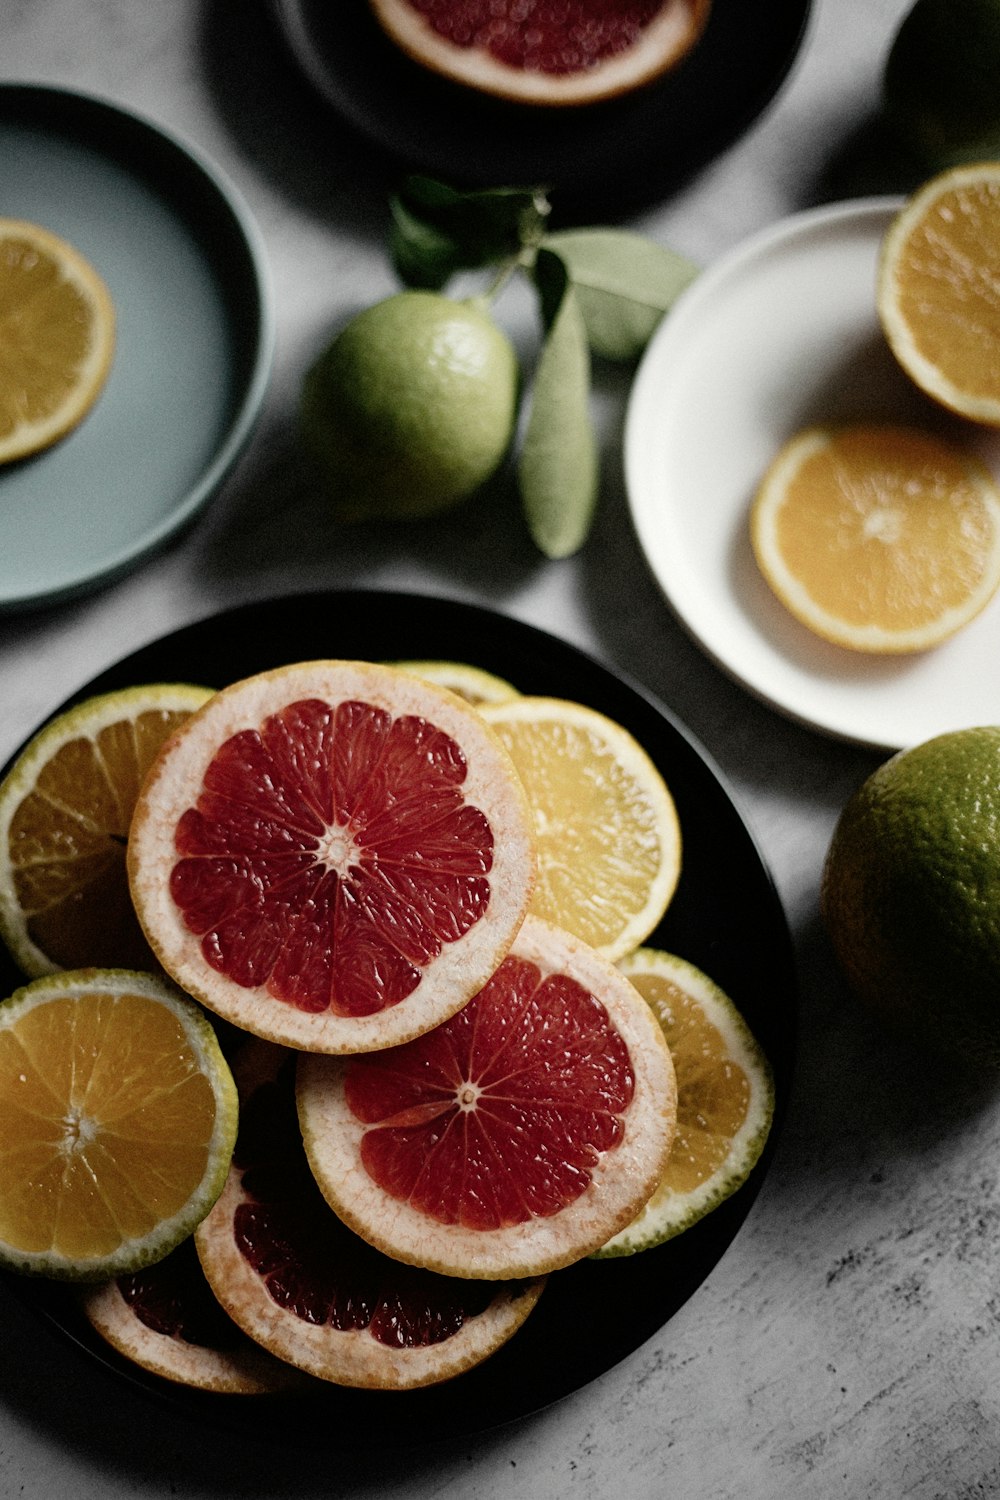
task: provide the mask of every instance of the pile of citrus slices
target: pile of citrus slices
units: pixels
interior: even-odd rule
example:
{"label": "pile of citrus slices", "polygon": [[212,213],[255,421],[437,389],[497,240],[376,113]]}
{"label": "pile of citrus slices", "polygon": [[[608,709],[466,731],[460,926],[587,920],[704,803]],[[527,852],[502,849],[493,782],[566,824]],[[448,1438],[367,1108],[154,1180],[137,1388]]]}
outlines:
{"label": "pile of citrus slices", "polygon": [[699,1219],[745,1180],[765,1144],[774,1105],[769,1064],[729,998],[684,960],[642,946],[661,920],[681,875],[681,831],[671,795],[654,763],[624,728],[579,703],[523,696],[507,681],[463,663],[296,662],[217,691],[162,683],[92,698],[57,717],[26,747],[0,787],[0,934],[30,981],[0,1006],[0,1264],[85,1284],[81,1302],[94,1327],[117,1349],[163,1377],[213,1390],[254,1393],[319,1380],[397,1390],[443,1381],[480,1362],[512,1336],[542,1296],[547,1276],[583,1258],[626,1254],[660,1243]]}

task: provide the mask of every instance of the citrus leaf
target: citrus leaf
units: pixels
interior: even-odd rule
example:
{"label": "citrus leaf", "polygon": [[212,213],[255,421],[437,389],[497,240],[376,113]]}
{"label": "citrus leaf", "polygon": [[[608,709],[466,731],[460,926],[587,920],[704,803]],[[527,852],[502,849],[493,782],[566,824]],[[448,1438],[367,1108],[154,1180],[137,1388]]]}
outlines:
{"label": "citrus leaf", "polygon": [[391,200],[390,253],[394,268],[401,281],[409,287],[439,291],[463,263],[463,253],[452,237],[436,229],[411,212],[397,196]]}
{"label": "citrus leaf", "polygon": [[526,245],[535,245],[542,236],[550,207],[541,189],[507,188],[462,191],[430,178],[411,175],[391,201],[391,254],[398,273],[407,284],[438,288],[457,270],[478,268],[517,257]]}
{"label": "citrus leaf", "polygon": [[590,361],[586,330],[574,289],[562,260],[553,253],[541,249],[533,271],[539,289],[546,332],[534,380],[528,421],[518,465],[518,476],[525,518],[536,545],[548,558],[565,558],[580,548],[588,533],[597,497],[598,479],[597,447],[590,418]]}
{"label": "citrus leaf", "polygon": [[699,268],[687,259],[638,234],[613,229],[591,228],[545,234],[542,244],[562,257],[574,286],[592,350],[602,356],[618,361],[634,361],[641,353],[660,320],[682,290],[696,277]]}

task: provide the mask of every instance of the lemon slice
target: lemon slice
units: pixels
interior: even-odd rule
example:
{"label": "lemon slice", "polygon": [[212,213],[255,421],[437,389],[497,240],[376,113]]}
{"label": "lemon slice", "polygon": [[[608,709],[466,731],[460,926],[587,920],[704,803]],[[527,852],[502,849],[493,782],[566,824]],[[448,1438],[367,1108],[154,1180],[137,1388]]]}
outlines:
{"label": "lemon slice", "polygon": [[677,1128],[665,1175],[643,1212],[595,1253],[598,1258],[624,1255],[647,1249],[681,1233],[723,1202],[746,1180],[764,1148],[773,1119],[774,1089],[769,1061],[731,999],[699,969],[675,955],[645,947],[618,965],[651,1007],[662,1028],[673,1059],[677,1084]]}
{"label": "lemon slice", "polygon": [[40,226],[16,219],[0,219],[0,463],[21,458],[55,442],[79,423],[96,400],[110,371],[115,342],[115,310],[109,290],[93,266],[71,245]]}
{"label": "lemon slice", "polygon": [[474,706],[509,701],[519,696],[518,690],[504,678],[471,664],[444,660],[405,660],[394,663],[398,668],[456,693]]}
{"label": "lemon slice", "polygon": [[0,786],[0,934],[23,973],[34,978],[60,969],[93,965],[148,968],[156,965],[131,904],[124,860],[130,823],[141,783],[162,743],[211,695],[209,689],[183,684],[153,684],[95,696],[58,715],[29,742]]}
{"label": "lemon slice", "polygon": [[63,1279],[100,1280],[160,1259],[192,1232],[222,1191],[235,1143],[238,1107],[234,1082],[207,1019],[186,997],[151,976],[119,970],[70,971],[34,981],[0,1004],[0,1263],[19,1271]]}
{"label": "lemon slice", "polygon": [[676,888],[681,866],[681,836],[675,805],[666,784],[650,757],[627,730],[598,712],[572,701],[526,696],[503,704],[483,706],[480,710],[513,759],[534,814],[539,876],[528,910],[577,937],[609,959],[616,960],[642,943],[659,922]]}

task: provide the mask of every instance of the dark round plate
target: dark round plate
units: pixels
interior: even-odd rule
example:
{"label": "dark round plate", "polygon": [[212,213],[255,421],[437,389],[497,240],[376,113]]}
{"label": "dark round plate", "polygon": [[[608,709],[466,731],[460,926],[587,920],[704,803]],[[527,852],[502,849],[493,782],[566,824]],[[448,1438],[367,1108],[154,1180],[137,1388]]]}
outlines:
{"label": "dark round plate", "polygon": [[[655,700],[580,651],[531,626],[469,604],[409,595],[360,591],[298,595],[242,606],[179,630],[133,653],[81,689],[71,701],[112,688],[160,680],[191,680],[217,687],[259,670],[308,657],[464,659],[506,677],[524,691],[585,702],[626,726],[650,752],[673,792],[681,824],[685,858],[678,891],[652,942],[695,962],[728,991],[770,1056],[776,1079],[778,1125],[791,1084],[797,1004],[793,956],[783,910],[760,852],[716,771],[684,728]],[[83,1323],[64,1288],[9,1275],[5,1282],[87,1353],[195,1417],[248,1432],[276,1431],[283,1442],[363,1445],[412,1442],[471,1433],[527,1415],[585,1385],[638,1348],[676,1312],[715,1267],[741,1226],[766,1171],[777,1133],[773,1130],[767,1149],[748,1182],[722,1206],[676,1240],[637,1256],[604,1262],[584,1261],[552,1275],[537,1309],[512,1341],[483,1365],[442,1386],[396,1395],[324,1387],[307,1398],[229,1398],[174,1388],[121,1360]],[[4,994],[21,981],[6,957],[0,972]],[[263,1401],[280,1403],[280,1419],[262,1421]]]}
{"label": "dark round plate", "polygon": [[559,193],[556,209],[624,208],[655,200],[725,148],[760,114],[781,85],[802,43],[811,0],[714,0],[706,30],[696,47],[676,70],[648,87],[621,98],[581,108],[538,108],[497,101],[436,77],[403,54],[381,31],[366,0],[272,0],[274,15],[296,61],[322,97],[369,140],[408,167],[466,186],[546,185]]}

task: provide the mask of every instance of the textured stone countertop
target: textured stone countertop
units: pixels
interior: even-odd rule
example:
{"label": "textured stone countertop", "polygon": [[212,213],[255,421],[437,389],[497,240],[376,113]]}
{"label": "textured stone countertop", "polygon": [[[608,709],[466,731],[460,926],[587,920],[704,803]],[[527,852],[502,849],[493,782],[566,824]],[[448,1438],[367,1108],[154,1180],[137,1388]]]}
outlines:
{"label": "textured stone countertop", "polygon": [[[177,132],[226,170],[257,217],[271,266],[277,322],[275,370],[261,423],[239,466],[193,530],[129,576],[76,602],[0,618],[1,762],[66,695],[132,646],[229,604],[299,589],[346,586],[404,588],[482,602],[559,635],[641,680],[690,728],[725,776],[773,871],[796,942],[801,992],[800,1054],[791,1103],[769,1174],[740,1233],[718,1265],[671,1321],[617,1366],[559,1403],[496,1432],[396,1453],[390,1439],[370,1453],[288,1451],[267,1432],[251,1442],[165,1410],[55,1338],[0,1287],[0,1496],[39,1500],[350,1496],[430,1500],[503,1500],[516,1495],[597,1500],[675,1495],[707,1500],[892,1500],[1000,1494],[1000,1303],[998,1263],[1000,1108],[990,1092],[972,1097],[885,1038],[848,997],[833,969],[816,916],[820,866],[840,806],[881,757],[796,724],[755,700],[701,653],[669,613],[639,551],[618,476],[623,393],[605,393],[606,480],[594,536],[574,560],[545,564],[509,522],[473,511],[425,529],[341,538],[287,479],[279,457],[302,372],[328,325],[395,288],[385,251],[385,175],[316,102],[276,47],[263,3],[181,0],[158,6],[115,0],[5,0],[0,17],[0,72],[5,80],[48,82],[100,93]],[[801,207],[899,187],[880,166],[873,128],[882,62],[908,0],[817,0],[791,75],[746,133],[679,189],[634,213],[628,224],[707,265],[751,234]]]}

